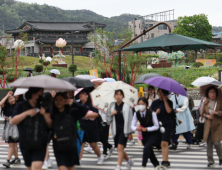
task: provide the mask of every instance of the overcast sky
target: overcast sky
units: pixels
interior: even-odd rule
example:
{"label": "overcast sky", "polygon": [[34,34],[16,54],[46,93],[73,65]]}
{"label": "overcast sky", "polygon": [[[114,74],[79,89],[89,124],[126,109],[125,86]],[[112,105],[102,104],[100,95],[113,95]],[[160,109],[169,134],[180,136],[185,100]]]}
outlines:
{"label": "overcast sky", "polygon": [[221,11],[222,4],[222,0],[208,0],[210,1],[204,0],[16,0],[22,2],[43,4],[45,3],[49,5],[59,7],[63,9],[70,10],[74,10],[85,9],[93,11],[99,14],[107,17],[116,16],[124,13],[137,14],[144,16],[150,14],[168,10],[175,9],[175,17],[188,15],[186,16],[203,13],[207,14],[210,22],[213,26],[222,26],[222,9]]}

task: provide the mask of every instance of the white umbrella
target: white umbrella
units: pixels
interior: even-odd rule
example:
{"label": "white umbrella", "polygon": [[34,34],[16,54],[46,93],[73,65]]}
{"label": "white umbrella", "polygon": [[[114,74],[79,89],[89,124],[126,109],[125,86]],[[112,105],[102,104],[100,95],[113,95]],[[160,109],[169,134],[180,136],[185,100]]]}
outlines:
{"label": "white umbrella", "polygon": [[24,94],[28,91],[28,88],[17,88],[14,94],[14,96],[16,96]]}
{"label": "white umbrella", "polygon": [[92,80],[93,79],[97,79],[97,77],[89,75],[77,75],[76,77],[78,78]]}
{"label": "white umbrella", "polygon": [[107,110],[112,102],[115,102],[114,95],[116,90],[121,89],[123,90],[125,96],[123,100],[123,102],[127,103],[129,105],[133,108],[135,106],[136,106],[138,99],[138,90],[132,86],[125,83],[121,81],[116,81],[118,82],[105,82],[102,84],[100,86],[90,93],[92,101],[93,106],[105,112],[107,112]]}
{"label": "white umbrella", "polygon": [[57,75],[61,74],[59,70],[55,69],[53,69],[49,72],[52,73],[57,74]]}
{"label": "white umbrella", "polygon": [[46,60],[47,61],[51,62],[52,60],[52,58],[51,57],[47,57]]}
{"label": "white umbrella", "polygon": [[45,75],[41,75],[37,76],[24,78],[20,78],[15,81],[9,85],[14,88],[26,88],[33,87],[42,88],[46,90],[50,90],[67,91],[73,91],[77,89],[75,86],[68,82],[63,80],[52,77]]}
{"label": "white umbrella", "polygon": [[205,86],[206,85],[211,84],[211,83],[216,81],[217,83],[217,80],[211,77],[199,77],[199,78],[195,80],[195,81],[190,84],[193,85],[197,87]]}

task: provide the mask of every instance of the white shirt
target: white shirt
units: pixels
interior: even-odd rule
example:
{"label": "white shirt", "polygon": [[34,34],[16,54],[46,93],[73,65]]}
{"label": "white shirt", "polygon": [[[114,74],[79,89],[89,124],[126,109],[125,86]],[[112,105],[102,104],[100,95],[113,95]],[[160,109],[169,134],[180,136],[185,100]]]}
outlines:
{"label": "white shirt", "polygon": [[[157,117],[155,112],[152,112],[152,120],[154,125],[151,127],[147,127],[147,131],[150,132],[155,131],[159,129],[159,125]],[[136,131],[137,127],[136,125],[138,120],[136,114],[136,113],[135,111],[131,125],[131,129],[134,131]],[[146,114],[146,110],[143,112],[140,111],[141,117],[143,118]]]}
{"label": "white shirt", "polygon": [[[187,97],[184,97],[183,106],[180,108],[175,109],[179,112],[177,113],[182,113],[183,112],[187,110],[185,109],[187,109],[189,105],[189,101]],[[180,96],[181,95],[177,96],[177,100],[179,101]],[[176,96],[171,96],[174,97]],[[171,100],[172,102],[172,97]]]}
{"label": "white shirt", "polygon": [[158,97],[157,93],[154,98],[154,93],[153,96],[154,100],[152,100],[151,95],[148,100],[149,108],[151,106],[153,101],[160,98]]}

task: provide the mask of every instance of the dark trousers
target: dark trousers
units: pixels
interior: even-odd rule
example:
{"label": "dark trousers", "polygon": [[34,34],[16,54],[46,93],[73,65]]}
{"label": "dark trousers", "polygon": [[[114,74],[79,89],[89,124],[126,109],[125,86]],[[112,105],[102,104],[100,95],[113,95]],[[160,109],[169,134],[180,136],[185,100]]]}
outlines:
{"label": "dark trousers", "polygon": [[[182,133],[188,144],[193,144],[192,135],[191,137],[191,132],[189,131],[190,132]],[[174,134],[172,137],[172,142],[176,145],[178,145],[178,139],[180,135],[181,134]]]}
{"label": "dark trousers", "polygon": [[152,135],[148,137],[144,137],[142,141],[143,145],[144,145],[143,154],[142,166],[145,167],[146,167],[148,161],[148,157],[155,168],[157,165],[158,167],[159,163],[155,155],[152,147],[156,139],[156,135]]}
{"label": "dark trousers", "polygon": [[110,126],[106,124],[108,123],[104,123],[102,129],[102,138],[101,142],[103,143],[103,147],[104,151],[103,149],[103,154],[107,155],[107,148],[111,149],[112,147],[112,145],[108,143],[109,133],[109,128]]}

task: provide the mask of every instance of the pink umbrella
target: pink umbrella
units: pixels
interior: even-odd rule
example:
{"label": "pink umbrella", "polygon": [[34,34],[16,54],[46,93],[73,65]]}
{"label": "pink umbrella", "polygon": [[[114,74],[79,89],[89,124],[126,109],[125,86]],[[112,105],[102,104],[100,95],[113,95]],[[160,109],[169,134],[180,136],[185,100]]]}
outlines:
{"label": "pink umbrella", "polygon": [[83,90],[85,88],[80,88],[76,90],[74,96],[75,96]]}

